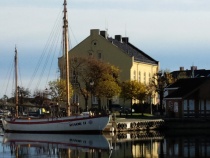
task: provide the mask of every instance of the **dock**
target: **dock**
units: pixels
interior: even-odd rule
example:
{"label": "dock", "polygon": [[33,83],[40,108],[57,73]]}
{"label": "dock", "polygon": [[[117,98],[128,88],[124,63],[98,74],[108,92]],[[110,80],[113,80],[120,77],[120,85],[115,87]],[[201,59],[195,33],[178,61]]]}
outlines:
{"label": "dock", "polygon": [[107,126],[104,130],[104,132],[119,132],[136,131],[153,130],[159,129],[163,127],[164,125],[164,120],[162,119],[138,119],[120,118],[116,118],[118,119],[113,119],[109,122]]}

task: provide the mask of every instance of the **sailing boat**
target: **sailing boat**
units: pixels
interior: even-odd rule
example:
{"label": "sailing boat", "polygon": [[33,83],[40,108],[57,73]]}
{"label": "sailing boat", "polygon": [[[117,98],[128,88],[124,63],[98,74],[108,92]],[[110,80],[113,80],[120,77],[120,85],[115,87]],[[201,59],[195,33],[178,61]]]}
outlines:
{"label": "sailing boat", "polygon": [[[79,133],[77,132],[86,133],[93,133],[93,132],[97,133],[101,133],[104,129],[108,123],[110,119],[110,115],[97,115],[99,116],[82,115],[70,116],[70,106],[69,85],[69,65],[68,60],[69,62],[68,55],[68,31],[67,33],[68,27],[68,22],[66,14],[67,14],[67,2],[68,1],[64,0],[64,16],[63,20],[64,26],[63,25],[64,36],[63,41],[64,39],[64,48],[66,60],[66,73],[67,105],[67,116],[65,117],[59,117],[41,118],[37,119],[33,118],[24,118],[18,117],[18,98],[17,93],[18,95],[17,88],[17,74],[16,77],[16,116],[13,118],[2,118],[2,121],[3,127],[6,132],[29,132],[50,133],[74,133],[72,132]],[[15,59],[16,75],[17,73],[17,50],[15,50]]]}

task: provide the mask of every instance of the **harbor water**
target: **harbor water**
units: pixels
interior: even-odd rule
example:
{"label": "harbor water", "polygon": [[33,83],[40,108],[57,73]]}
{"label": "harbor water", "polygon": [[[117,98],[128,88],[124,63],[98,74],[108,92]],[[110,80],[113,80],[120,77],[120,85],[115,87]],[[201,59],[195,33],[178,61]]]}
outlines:
{"label": "harbor water", "polygon": [[90,135],[62,134],[38,134],[16,133],[2,133],[0,137],[0,154],[2,158],[64,158],[134,158],[141,158],[139,157],[148,158],[199,158],[210,158],[210,130],[181,130],[159,131],[152,130],[150,131],[141,131],[128,133],[126,132],[116,133],[112,133],[108,132],[101,135]]}

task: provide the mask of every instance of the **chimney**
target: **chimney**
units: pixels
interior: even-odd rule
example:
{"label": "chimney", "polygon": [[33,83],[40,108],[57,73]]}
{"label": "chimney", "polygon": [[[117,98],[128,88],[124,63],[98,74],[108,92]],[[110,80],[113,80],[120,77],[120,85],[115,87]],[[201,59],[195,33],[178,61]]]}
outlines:
{"label": "chimney", "polygon": [[122,36],[120,35],[115,35],[115,39],[120,42],[122,42]]}
{"label": "chimney", "polygon": [[124,43],[128,43],[129,42],[129,38],[127,37],[123,37],[122,40]]}
{"label": "chimney", "polygon": [[95,35],[99,35],[99,31],[101,30],[98,29],[91,29],[90,32],[90,34],[94,36]]}
{"label": "chimney", "polygon": [[104,37],[106,40],[108,36],[107,31],[100,31],[100,35]]}
{"label": "chimney", "polygon": [[180,67],[180,71],[184,71],[184,67]]}
{"label": "chimney", "polygon": [[196,70],[197,70],[197,66],[191,66],[191,71]]}

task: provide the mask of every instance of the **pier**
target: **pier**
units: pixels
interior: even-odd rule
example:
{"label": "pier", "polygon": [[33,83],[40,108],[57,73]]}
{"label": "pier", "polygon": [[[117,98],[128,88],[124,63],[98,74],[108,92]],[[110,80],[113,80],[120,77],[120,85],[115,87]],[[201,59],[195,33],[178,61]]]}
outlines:
{"label": "pier", "polygon": [[114,116],[105,129],[104,132],[119,132],[136,131],[153,130],[159,129],[163,127],[164,125],[164,120],[162,119],[143,119],[125,118],[117,118]]}

